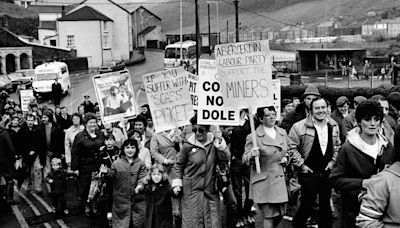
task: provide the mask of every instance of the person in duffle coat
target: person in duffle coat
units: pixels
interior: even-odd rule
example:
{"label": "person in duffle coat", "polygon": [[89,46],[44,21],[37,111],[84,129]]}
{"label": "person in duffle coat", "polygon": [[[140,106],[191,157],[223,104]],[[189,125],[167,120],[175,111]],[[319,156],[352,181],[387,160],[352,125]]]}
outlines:
{"label": "person in duffle coat", "polygon": [[[288,163],[289,160],[287,140],[287,134],[285,130],[276,126],[276,112],[273,106],[257,108],[257,116],[262,124],[256,128],[256,138],[257,146],[253,147],[252,134],[248,135],[246,140],[245,151],[243,155],[243,162],[248,164],[252,163],[251,167],[250,184],[250,197],[257,204],[264,216],[264,228],[268,228],[277,227],[286,211],[286,202],[288,202],[288,196],[284,172],[284,168]],[[259,156],[260,162],[261,173],[257,173],[254,163],[254,156]]]}

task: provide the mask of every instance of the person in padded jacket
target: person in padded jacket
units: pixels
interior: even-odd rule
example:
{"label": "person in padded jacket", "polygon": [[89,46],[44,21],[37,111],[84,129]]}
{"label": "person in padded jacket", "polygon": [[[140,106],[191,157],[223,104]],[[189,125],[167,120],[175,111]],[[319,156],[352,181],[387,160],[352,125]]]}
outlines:
{"label": "person in padded jacket", "polygon": [[386,165],[394,163],[396,159],[396,155],[393,146],[387,138],[380,133],[384,116],[382,106],[376,101],[367,100],[360,103],[357,107],[355,115],[358,125],[359,126],[348,133],[347,140],[342,146],[330,175],[330,180],[336,190],[338,190],[341,196],[342,209],[339,218],[339,227],[345,228],[356,227],[356,217],[359,213],[360,205],[358,199],[359,195],[363,189],[367,180],[373,175],[384,169]]}
{"label": "person in padded jacket", "polygon": [[184,144],[177,156],[176,162],[172,169],[172,186],[175,196],[182,192],[182,228],[201,228],[205,227],[214,228],[218,228],[222,227],[220,222],[219,195],[215,185],[217,176],[216,169],[218,162],[227,162],[230,158],[230,152],[223,138],[221,132],[217,132],[215,137],[209,130],[210,125],[198,125],[196,115],[191,120],[194,134],[191,134],[188,139]]}

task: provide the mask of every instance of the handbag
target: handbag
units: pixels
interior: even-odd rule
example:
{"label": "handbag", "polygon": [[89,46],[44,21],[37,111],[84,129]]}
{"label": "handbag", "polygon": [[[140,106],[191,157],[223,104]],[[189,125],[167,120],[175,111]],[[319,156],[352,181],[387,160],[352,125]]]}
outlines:
{"label": "handbag", "polygon": [[295,205],[297,202],[298,197],[300,192],[301,186],[298,181],[298,178],[295,177],[293,173],[293,171],[291,165],[290,165],[286,167],[285,168],[285,178],[289,202],[288,200],[289,205]]}

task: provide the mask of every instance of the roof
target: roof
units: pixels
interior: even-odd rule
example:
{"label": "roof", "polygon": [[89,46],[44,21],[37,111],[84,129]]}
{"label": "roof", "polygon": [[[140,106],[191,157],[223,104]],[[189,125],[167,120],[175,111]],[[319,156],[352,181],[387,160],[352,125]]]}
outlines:
{"label": "roof", "polygon": [[52,30],[56,30],[56,21],[41,21],[40,20],[38,29],[45,29]]}
{"label": "roof", "polygon": [[113,20],[101,13],[89,6],[85,6],[77,10],[58,19],[58,21],[113,21]]}
{"label": "roof", "polygon": [[150,26],[146,28],[137,34],[138,36],[141,35],[146,35],[156,28],[156,26]]}
{"label": "roof", "polygon": [[365,48],[302,48],[300,49],[295,50],[298,51],[314,51],[325,52],[323,51],[331,52],[350,51],[364,51],[367,49]]}
{"label": "roof", "polygon": [[[111,0],[108,0],[109,2],[121,9],[126,12],[130,14],[132,12],[130,12],[125,8]],[[80,3],[79,4],[79,5],[83,4],[88,0],[85,0]]]}
{"label": "roof", "polygon": [[326,21],[321,23],[316,27],[330,27],[334,26],[335,21]]}
{"label": "roof", "polygon": [[153,15],[153,16],[161,21],[162,19],[160,17],[153,13],[149,10],[146,8],[142,6],[138,6],[140,7],[136,7],[130,10],[129,10],[131,14],[134,12],[135,12],[140,9],[142,9],[146,11],[150,14]]}
{"label": "roof", "polygon": [[39,13],[61,13],[63,12],[63,8],[64,6],[64,11],[67,12],[71,9],[71,6],[52,5],[51,5],[30,5],[28,8],[28,10]]}

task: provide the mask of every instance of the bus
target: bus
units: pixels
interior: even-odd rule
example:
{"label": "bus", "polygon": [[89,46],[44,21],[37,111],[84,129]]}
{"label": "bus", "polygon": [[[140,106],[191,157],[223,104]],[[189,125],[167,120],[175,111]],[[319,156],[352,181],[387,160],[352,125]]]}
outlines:
{"label": "bus", "polygon": [[56,78],[61,85],[63,93],[67,94],[71,84],[70,81],[70,77],[67,65],[63,62],[51,62],[49,63],[44,63],[40,65],[35,68],[34,78],[32,84],[33,89],[35,96],[51,93],[52,88],[52,84],[53,84]]}
{"label": "bus", "polygon": [[[181,42],[177,42],[173,44],[171,44],[166,46],[164,56],[164,69],[167,69],[177,67],[181,65],[180,62],[180,54]],[[184,41],[183,43],[182,41],[182,46],[183,60],[184,64],[181,64],[187,68],[197,69],[196,62],[196,42],[194,41]]]}

